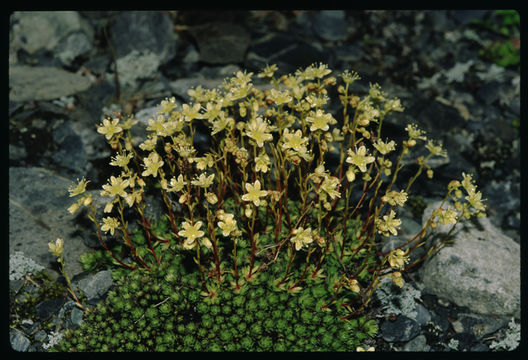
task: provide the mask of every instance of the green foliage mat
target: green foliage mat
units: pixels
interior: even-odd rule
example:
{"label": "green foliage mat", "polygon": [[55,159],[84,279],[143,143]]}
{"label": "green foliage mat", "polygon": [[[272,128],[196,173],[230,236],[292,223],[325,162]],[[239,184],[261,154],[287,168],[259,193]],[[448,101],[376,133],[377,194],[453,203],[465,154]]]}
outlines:
{"label": "green foliage mat", "polygon": [[105,301],[89,311],[79,329],[67,331],[62,340],[53,350],[58,351],[354,351],[365,338],[375,336],[378,330],[375,321],[361,317],[347,321],[340,320],[338,312],[334,309],[322,309],[321,304],[331,295],[324,283],[316,283],[295,293],[277,290],[267,285],[269,278],[266,273],[261,274],[258,281],[242,288],[239,293],[229,290],[220,291],[215,301],[203,296],[199,287],[200,281],[195,272],[186,273],[183,258],[176,258],[166,270],[161,267],[155,271],[137,271],[128,275],[116,289],[111,291]]}

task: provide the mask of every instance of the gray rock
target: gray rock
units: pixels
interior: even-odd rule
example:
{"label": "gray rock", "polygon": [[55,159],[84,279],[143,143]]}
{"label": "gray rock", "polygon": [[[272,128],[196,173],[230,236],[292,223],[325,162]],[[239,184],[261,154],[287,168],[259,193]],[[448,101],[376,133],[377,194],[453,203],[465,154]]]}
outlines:
{"label": "gray rock", "polygon": [[[117,59],[117,69],[119,76],[119,84],[124,88],[130,88],[134,89],[138,87],[141,81],[150,80],[159,76],[158,69],[161,64],[162,60],[159,54],[157,54],[149,50],[132,50],[130,53]],[[112,74],[107,74],[108,80],[113,79],[114,75]]]}
{"label": "gray rock", "polygon": [[78,286],[81,291],[86,295],[88,300],[100,298],[108,291],[113,284],[112,274],[112,270],[103,270],[87,278],[82,279],[78,282]]}
{"label": "gray rock", "polygon": [[314,13],[313,24],[313,29],[317,36],[324,40],[331,41],[344,40],[347,35],[347,23],[344,10],[324,10],[322,11],[318,11]]}
{"label": "gray rock", "polygon": [[381,332],[381,336],[385,341],[390,342],[406,342],[412,339],[418,335],[420,331],[420,327],[417,322],[405,316],[399,315],[394,321],[386,320],[383,322],[380,328]]}
{"label": "gray rock", "polygon": [[21,332],[15,329],[11,329],[13,330],[10,330],[10,342],[13,349],[14,350],[20,352],[26,352],[29,347],[31,343],[29,339]]}
{"label": "gray rock", "polygon": [[82,146],[83,140],[72,128],[72,121],[66,121],[65,123],[54,131],[52,135],[57,145],[58,149],[53,153],[52,158],[55,162],[61,166],[74,171],[77,176],[83,176],[86,172],[86,167],[88,163],[87,155],[84,146]]}
{"label": "gray rock", "polygon": [[406,343],[403,348],[403,351],[410,352],[427,352],[431,349],[429,345],[427,345],[427,340],[425,336],[426,335],[418,335],[413,339]]}
{"label": "gray rock", "polygon": [[462,313],[458,315],[458,320],[463,328],[461,332],[472,333],[478,341],[487,335],[491,334],[504,327],[508,325],[509,318],[494,317],[475,314]]}
{"label": "gray rock", "polygon": [[71,314],[70,318],[73,328],[77,328],[78,327],[82,324],[83,320],[83,314],[84,314],[82,310],[76,307],[74,307],[71,312]]}
{"label": "gray rock", "polygon": [[46,300],[36,305],[35,310],[41,321],[45,321],[57,312],[62,306],[66,301],[66,299],[63,298],[59,299]]}
{"label": "gray rock", "polygon": [[249,45],[250,37],[246,29],[239,25],[233,23],[219,22],[214,22],[196,26],[191,28],[191,33],[197,44],[200,55],[200,60],[207,63],[214,64],[242,63]]}
{"label": "gray rock", "polygon": [[111,38],[117,54],[117,58],[122,58],[135,51],[155,54],[161,63],[165,63],[174,57],[177,45],[177,40],[170,17],[160,11],[123,11],[116,18],[111,28]]}
{"label": "gray rock", "polygon": [[18,146],[10,144],[9,145],[9,160],[14,161],[20,161],[27,157],[27,152],[25,148],[23,147]]}
{"label": "gray rock", "polygon": [[18,50],[22,49],[31,55],[41,51],[53,51],[65,63],[69,63],[75,57],[92,49],[93,30],[87,22],[75,11],[20,11],[13,13],[11,19],[12,27],[10,35],[10,51],[15,57]]}
{"label": "gray rock", "polygon": [[[448,300],[460,306],[466,306],[473,312],[485,315],[512,316],[520,318],[520,245],[500,232],[487,218],[477,219],[475,224],[469,222],[459,224],[452,235],[452,243],[442,248],[433,256],[426,261],[422,269],[422,280],[424,287],[437,296]],[[433,210],[438,207],[440,203],[433,203],[424,211],[423,224],[427,220]],[[442,236],[447,230],[445,226],[439,225],[437,229],[441,234],[430,238],[430,243]]]}
{"label": "gray rock", "polygon": [[46,267],[56,260],[49,252],[48,242],[53,242],[59,237],[65,238],[64,255],[66,271],[71,278],[83,270],[78,260],[80,255],[90,249],[83,244],[82,235],[73,220],[74,216],[67,211],[67,207],[74,201],[69,198],[67,190],[74,182],[48,170],[36,167],[20,168],[9,168],[9,244],[10,256],[18,251],[31,255],[31,259],[41,266]]}
{"label": "gray rock", "polygon": [[56,99],[64,96],[68,96],[86,90],[92,85],[88,78],[59,68],[43,66],[34,67],[23,65],[16,65],[9,68],[9,82],[10,90],[9,97],[10,101],[39,101]]}
{"label": "gray rock", "polygon": [[93,50],[92,38],[89,37],[89,35],[83,32],[76,32],[71,34],[67,37],[61,41],[54,51],[57,54],[55,55],[64,65],[71,65],[76,58],[82,55],[85,55],[89,53]]}

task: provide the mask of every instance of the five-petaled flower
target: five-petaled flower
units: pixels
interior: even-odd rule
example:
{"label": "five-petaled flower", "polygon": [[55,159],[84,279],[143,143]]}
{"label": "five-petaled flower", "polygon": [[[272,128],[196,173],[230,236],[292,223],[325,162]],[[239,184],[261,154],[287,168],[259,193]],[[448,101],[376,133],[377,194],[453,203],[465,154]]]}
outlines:
{"label": "five-petaled flower", "polygon": [[205,173],[201,173],[200,176],[191,181],[191,184],[197,186],[204,188],[208,188],[213,182],[215,175],[216,174],[212,174],[208,176],[205,175]]}
{"label": "five-petaled flower", "polygon": [[255,141],[258,147],[264,147],[264,142],[272,140],[274,138],[270,132],[270,127],[260,116],[256,116],[247,126],[246,135],[251,138]]}
{"label": "five-petaled flower", "polygon": [[117,219],[112,217],[105,217],[107,218],[103,218],[103,225],[101,226],[101,230],[105,232],[111,231],[109,232],[111,233],[109,234],[114,235],[114,231],[119,227],[119,223]]}
{"label": "five-petaled flower", "polygon": [[204,232],[200,230],[202,225],[202,221],[197,221],[196,223],[192,224],[186,221],[181,224],[183,229],[178,232],[178,236],[186,237],[182,246],[186,249],[193,249],[196,244],[196,240],[204,236]]}
{"label": "five-petaled flower", "polygon": [[236,229],[237,225],[236,226],[237,222],[238,221],[234,220],[234,214],[224,213],[220,217],[219,216],[220,220],[218,223],[218,227],[222,230],[222,235],[227,237],[232,232]]}
{"label": "five-petaled flower", "polygon": [[329,129],[329,125],[334,124],[337,122],[330,113],[325,113],[319,108],[316,112],[312,112],[310,116],[306,117],[306,119],[311,125],[310,130],[313,131],[319,130],[326,131]]}
{"label": "five-petaled flower", "polygon": [[104,119],[102,125],[98,126],[97,132],[104,134],[107,140],[110,140],[114,135],[119,133],[123,131],[122,127],[118,126],[119,120],[118,118],[115,118],[110,120],[108,119]]}
{"label": "five-petaled flower", "polygon": [[110,178],[110,184],[106,184],[102,186],[104,188],[101,192],[101,196],[115,196],[126,197],[126,193],[125,190],[129,185],[129,181],[120,177],[116,177],[112,176]]}
{"label": "five-petaled flower", "polygon": [[303,137],[302,132],[300,129],[294,132],[290,133],[288,129],[285,129],[283,133],[283,141],[282,148],[285,149],[292,149],[297,151],[305,147],[309,139],[305,137]]}
{"label": "five-petaled flower", "polygon": [[242,200],[244,201],[253,202],[254,206],[259,206],[261,202],[260,196],[261,197],[263,197],[267,195],[267,191],[265,190],[261,190],[261,184],[259,180],[257,179],[253,184],[247,183],[246,182],[245,186],[247,193],[242,196]]}
{"label": "five-petaled flower", "polygon": [[152,175],[153,177],[157,177],[158,171],[163,165],[164,163],[156,152],[151,152],[148,157],[144,159],[144,166],[145,170],[142,172],[142,176],[146,177],[147,176]]}
{"label": "five-petaled flower", "polygon": [[377,139],[377,141],[372,145],[383,155],[385,155],[390,152],[395,150],[395,142],[396,141],[392,140],[386,143],[381,140],[382,139]]}
{"label": "five-petaled flower", "polygon": [[366,172],[367,170],[366,165],[375,161],[375,157],[368,155],[366,147],[362,144],[355,152],[350,149],[348,151],[349,156],[346,158],[346,162],[354,165],[358,167],[361,172]]}
{"label": "five-petaled flower", "polygon": [[311,228],[303,229],[303,227],[299,227],[299,228],[293,230],[292,233],[293,236],[290,239],[291,242],[294,243],[295,248],[297,251],[301,249],[302,248],[304,244],[308,244],[313,242],[312,232]]}
{"label": "five-petaled flower", "polygon": [[395,219],[396,214],[391,208],[389,215],[383,215],[383,219],[379,219],[379,218],[375,221],[378,233],[380,233],[384,236],[388,237],[390,233],[396,236],[397,234],[397,229],[401,224],[401,219]]}

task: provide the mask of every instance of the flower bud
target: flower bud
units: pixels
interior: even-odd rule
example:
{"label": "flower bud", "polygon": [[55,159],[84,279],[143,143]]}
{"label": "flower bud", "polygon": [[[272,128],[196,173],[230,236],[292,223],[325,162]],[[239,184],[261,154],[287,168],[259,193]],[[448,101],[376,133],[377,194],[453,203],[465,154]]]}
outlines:
{"label": "flower bud", "polygon": [[217,197],[214,193],[208,192],[205,195],[206,199],[210,204],[214,204],[218,202],[218,198]]}

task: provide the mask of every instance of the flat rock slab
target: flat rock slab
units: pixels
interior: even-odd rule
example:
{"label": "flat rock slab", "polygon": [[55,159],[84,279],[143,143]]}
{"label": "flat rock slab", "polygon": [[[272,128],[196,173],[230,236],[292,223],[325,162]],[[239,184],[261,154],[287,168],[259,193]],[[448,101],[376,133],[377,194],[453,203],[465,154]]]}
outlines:
{"label": "flat rock slab", "polygon": [[[513,316],[520,319],[520,291],[521,287],[520,276],[520,245],[509,237],[503,234],[486,218],[478,219],[476,223],[468,222],[458,225],[453,235],[453,242],[443,247],[423,265],[422,281],[425,288],[437,296],[448,300],[460,306],[467,306],[471,312],[486,315]],[[439,202],[428,207],[424,212],[424,221],[433,209],[439,207]]]}
{"label": "flat rock slab", "polygon": [[21,65],[16,65],[9,68],[9,85],[10,89],[9,98],[10,101],[45,101],[71,95],[88,89],[91,85],[90,80],[86,77],[55,67],[40,66],[36,67]]}
{"label": "flat rock slab", "polygon": [[59,237],[63,237],[65,241],[64,248],[64,255],[67,273],[71,277],[82,272],[83,270],[78,260],[80,255],[90,250],[84,243],[73,220],[74,216],[67,211],[67,207],[73,202],[67,190],[74,182],[43,168],[33,167],[11,167],[9,171],[9,248],[10,254],[20,251],[40,265],[49,268],[51,263],[56,260],[49,252],[48,242],[53,242]]}

